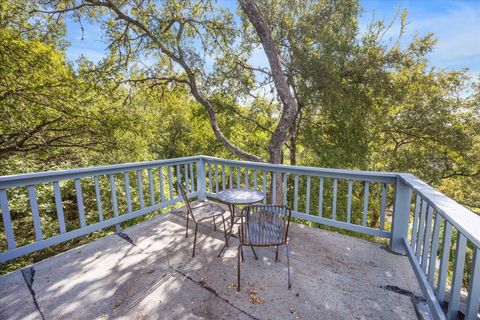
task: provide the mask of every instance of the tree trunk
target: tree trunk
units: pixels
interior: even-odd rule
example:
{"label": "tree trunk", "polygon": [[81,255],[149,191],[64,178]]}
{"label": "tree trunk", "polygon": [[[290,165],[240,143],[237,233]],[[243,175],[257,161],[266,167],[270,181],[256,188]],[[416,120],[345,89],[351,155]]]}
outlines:
{"label": "tree trunk", "polygon": [[[256,5],[254,0],[239,0],[240,5],[254,27],[262,45],[269,62],[275,87],[282,104],[282,114],[278,125],[274,132],[268,145],[269,161],[275,164],[281,164],[283,159],[282,148],[286,141],[288,140],[291,128],[294,127],[298,108],[297,102],[289,88],[287,78],[282,69],[282,65],[280,53],[276,45],[266,22],[263,16]],[[281,174],[277,174],[276,185],[276,203],[279,204],[282,202],[283,189]]]}
{"label": "tree trunk", "polygon": [[280,164],[282,160],[282,148],[284,144],[288,139],[290,129],[294,124],[298,108],[296,100],[291,92],[285,75],[282,69],[280,52],[276,45],[266,22],[263,16],[256,5],[254,0],[239,0],[240,5],[254,27],[262,45],[269,62],[273,79],[277,93],[282,103],[282,114],[278,125],[274,132],[268,145],[269,157],[270,163]]}

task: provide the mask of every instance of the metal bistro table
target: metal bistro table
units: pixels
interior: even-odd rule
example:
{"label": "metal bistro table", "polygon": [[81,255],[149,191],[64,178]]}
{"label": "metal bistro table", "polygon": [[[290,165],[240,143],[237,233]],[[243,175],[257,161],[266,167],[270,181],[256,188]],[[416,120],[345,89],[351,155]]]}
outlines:
{"label": "metal bistro table", "polygon": [[217,194],[217,199],[224,203],[228,205],[231,215],[230,227],[224,245],[218,254],[219,258],[223,252],[228,245],[228,241],[232,234],[233,226],[235,223],[235,205],[248,205],[260,202],[265,198],[264,194],[261,192],[245,189],[227,189],[222,191]]}

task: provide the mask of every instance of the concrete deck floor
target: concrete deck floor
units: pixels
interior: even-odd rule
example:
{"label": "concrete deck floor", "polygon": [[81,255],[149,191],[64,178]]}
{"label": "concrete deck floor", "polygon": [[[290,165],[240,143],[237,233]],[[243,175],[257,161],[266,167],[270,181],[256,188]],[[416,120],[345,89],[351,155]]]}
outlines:
{"label": "concrete deck floor", "polygon": [[383,246],[356,238],[295,224],[291,224],[290,235],[292,290],[287,290],[286,258],[282,250],[281,263],[274,263],[275,253],[272,249],[258,248],[259,261],[255,260],[250,249],[244,250],[246,260],[242,265],[242,291],[236,292],[236,246],[238,240],[232,238],[231,245],[222,258],[215,257],[223,243],[220,222],[217,231],[213,231],[212,224],[206,222],[200,227],[196,256],[191,258],[193,232],[185,240],[185,223],[182,208],[125,230],[132,243],[117,235],[112,235],[37,263],[25,272],[26,278],[34,270],[33,283],[30,290],[20,269],[0,278],[0,319],[104,319],[417,319],[415,304],[422,296],[407,257],[390,253]]}

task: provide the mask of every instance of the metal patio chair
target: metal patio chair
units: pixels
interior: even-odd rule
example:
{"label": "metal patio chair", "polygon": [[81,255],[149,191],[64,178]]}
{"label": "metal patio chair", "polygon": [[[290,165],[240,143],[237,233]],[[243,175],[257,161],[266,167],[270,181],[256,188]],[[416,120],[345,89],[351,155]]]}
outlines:
{"label": "metal patio chair", "polygon": [[244,261],[243,251],[242,247],[247,245],[251,247],[255,257],[258,260],[254,247],[261,247],[276,246],[276,257],[275,261],[278,262],[278,252],[279,246],[285,245],[287,260],[288,284],[288,289],[291,289],[291,283],[289,263],[288,232],[291,216],[291,211],[287,206],[269,205],[252,205],[242,209],[241,222],[239,229],[239,233],[240,243],[238,247],[237,291],[240,291],[240,257]]}
{"label": "metal patio chair", "polygon": [[220,205],[213,203],[208,203],[198,206],[192,207],[185,190],[182,184],[176,183],[178,188],[186,205],[187,210],[186,219],[186,239],[188,236],[189,219],[191,218],[195,224],[194,240],[192,257],[196,256],[195,255],[196,243],[197,235],[198,223],[204,220],[211,219],[213,220],[214,231],[216,231],[216,217],[221,217],[223,225],[225,239],[227,239],[227,232],[224,215],[225,211]]}

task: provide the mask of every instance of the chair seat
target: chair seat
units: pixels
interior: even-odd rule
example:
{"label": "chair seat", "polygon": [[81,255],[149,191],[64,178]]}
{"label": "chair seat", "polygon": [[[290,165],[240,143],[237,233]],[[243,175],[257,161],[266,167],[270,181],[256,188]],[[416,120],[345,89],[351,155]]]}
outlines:
{"label": "chair seat", "polygon": [[243,235],[242,244],[247,245],[262,246],[275,245],[284,243],[283,234],[284,236],[284,229],[282,224],[272,222],[264,221],[259,222],[252,220],[247,223],[243,223]]}
{"label": "chair seat", "polygon": [[224,208],[219,205],[215,204],[211,204],[203,205],[195,207],[192,207],[192,212],[194,216],[197,221],[201,221],[210,218],[218,216],[222,216],[226,211]]}

